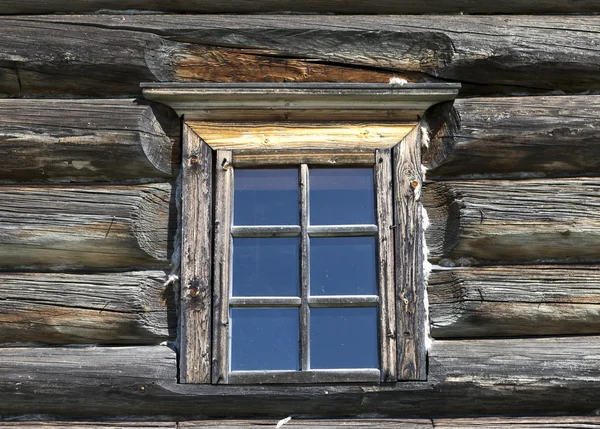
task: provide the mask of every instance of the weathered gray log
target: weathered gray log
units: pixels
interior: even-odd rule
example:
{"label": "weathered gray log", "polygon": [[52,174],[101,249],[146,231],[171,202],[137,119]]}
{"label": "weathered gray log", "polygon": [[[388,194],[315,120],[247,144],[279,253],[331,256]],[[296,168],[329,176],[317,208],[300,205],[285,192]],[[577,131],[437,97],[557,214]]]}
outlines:
{"label": "weathered gray log", "polygon": [[600,266],[579,267],[530,266],[525,267],[499,267],[440,269],[434,270],[428,280],[429,310],[432,336],[436,338],[455,337],[477,337],[600,334]]}
{"label": "weathered gray log", "polygon": [[[284,423],[286,429],[302,428],[303,429],[319,429],[323,428],[328,429],[363,428],[386,429],[433,429],[433,425],[431,419],[388,419],[374,418],[352,419],[297,419],[292,417],[290,420]],[[178,422],[178,428],[185,429],[201,429],[205,428],[218,429],[258,429],[275,428],[282,419],[260,420],[255,419],[237,420],[205,420],[182,422]]]}
{"label": "weathered gray log", "polygon": [[91,421],[84,422],[80,421],[13,421],[9,422],[0,422],[0,428],[21,429],[126,429],[130,428],[137,429],[176,429],[178,426],[177,422],[150,422],[146,421],[142,422],[123,421],[115,422]]}
{"label": "weathered gray log", "polygon": [[178,168],[180,128],[179,121],[175,113],[161,105],[134,100],[23,100],[5,99],[0,101],[0,157],[3,161],[0,165],[0,182],[65,181],[113,181],[172,177]]}
{"label": "weathered gray log", "polygon": [[463,94],[560,90],[576,92],[600,89],[600,81],[597,36],[600,17],[530,16],[282,16],[104,15],[66,16],[52,15],[40,17],[4,17],[0,19],[0,36],[4,43],[0,55],[0,93],[15,95],[46,94],[83,94],[88,95],[139,94],[139,81],[358,81],[385,81],[396,73],[410,81],[439,80],[464,82]]}
{"label": "weathered gray log", "polygon": [[175,338],[176,316],[173,290],[165,288],[166,276],[164,271],[141,271],[121,273],[85,274],[17,273],[0,273],[0,300],[2,307],[0,314],[0,343],[11,342],[30,342],[50,344],[96,343],[101,344],[157,344],[165,340]]}
{"label": "weathered gray log", "polygon": [[531,0],[512,0],[500,2],[484,2],[473,0],[464,0],[458,1],[442,0],[432,1],[425,4],[416,0],[403,1],[387,0],[344,0],[332,2],[323,2],[316,0],[233,0],[225,2],[217,0],[174,0],[167,2],[153,2],[146,0],[81,0],[76,2],[65,0],[34,0],[26,2],[20,2],[16,0],[1,0],[0,9],[3,14],[81,13],[107,10],[131,10],[190,13],[246,13],[269,12],[307,12],[363,14],[415,14],[446,13],[491,14],[505,13],[514,14],[544,13],[548,14],[575,13],[581,14],[598,12],[598,3],[593,0],[576,1],[572,0],[565,1],[549,0],[542,2]]}
{"label": "weathered gray log", "polygon": [[430,260],[445,266],[479,264],[483,261],[504,262],[600,262],[600,181],[589,179],[534,179],[536,180],[439,182],[427,184],[422,197],[432,225],[426,232],[426,242],[430,252]]}
{"label": "weathered gray log", "polygon": [[82,186],[74,187],[46,186],[42,187],[6,186],[0,187],[0,269],[20,270],[25,269],[52,269],[129,268],[168,265],[177,224],[175,206],[170,183],[134,186]]}
{"label": "weathered gray log", "polygon": [[307,416],[345,417],[370,414],[397,416],[479,415],[505,413],[521,414],[560,413],[591,413],[597,409],[600,392],[600,336],[507,340],[434,341],[430,354],[428,382],[410,382],[373,386],[363,385],[245,386],[176,384],[176,356],[169,348],[158,346],[133,347],[57,348],[0,348],[0,412],[3,418],[35,413],[60,418],[110,418],[127,417],[173,419],[240,417],[282,418],[291,415],[299,418]]}
{"label": "weathered gray log", "polygon": [[493,417],[469,418],[434,419],[434,427],[437,429],[478,429],[482,428],[491,429],[522,428],[538,428],[543,429],[558,428],[562,429],[577,428],[587,428],[591,429],[596,428],[600,428],[600,417],[596,416],[561,416],[545,417]]}
{"label": "weathered gray log", "polygon": [[578,176],[597,176],[600,171],[600,141],[597,130],[600,126],[600,96],[594,95],[573,96],[461,99],[454,102],[454,110],[450,110],[448,104],[435,106],[425,116],[430,125],[433,136],[428,149],[424,152],[424,162],[429,169],[427,174],[429,179],[484,178],[512,178]]}

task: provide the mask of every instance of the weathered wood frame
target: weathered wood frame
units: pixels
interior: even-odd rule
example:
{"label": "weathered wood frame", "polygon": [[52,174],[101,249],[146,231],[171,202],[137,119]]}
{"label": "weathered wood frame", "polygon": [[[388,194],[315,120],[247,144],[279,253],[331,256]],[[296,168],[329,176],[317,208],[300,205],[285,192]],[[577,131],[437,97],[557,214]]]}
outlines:
{"label": "weathered wood frame", "polygon": [[[216,237],[214,285],[215,290],[213,358],[216,370],[213,375],[214,382],[240,384],[334,382],[367,382],[396,381],[393,355],[395,351],[395,337],[389,335],[395,322],[394,306],[395,296],[394,274],[389,268],[393,263],[393,240],[389,240],[392,215],[392,175],[390,149],[381,151],[359,151],[360,166],[370,165],[373,169],[378,225],[339,225],[315,226],[309,225],[309,165],[303,161],[315,159],[317,165],[322,164],[313,154],[298,150],[296,166],[299,170],[299,192],[300,226],[232,226],[233,186],[237,151],[217,150],[217,161],[223,166],[216,171],[215,205],[216,213],[215,222],[224,236]],[[295,307],[299,309],[300,321],[300,341],[301,371],[229,371],[230,350],[229,309],[233,307]],[[309,357],[309,308],[324,307],[378,307],[379,319],[379,369],[310,370]],[[230,297],[232,237],[300,237],[301,297]],[[326,297],[310,296],[309,263],[309,237],[324,237],[371,236],[376,237],[378,260],[377,268],[378,296],[336,296]],[[242,166],[267,166],[290,165],[291,153],[285,152],[282,164],[277,162],[279,154],[268,151],[255,151],[252,157],[245,153]],[[350,151],[334,153],[341,159],[357,160]],[[336,163],[336,167],[347,167],[356,165],[351,163]]]}
{"label": "weathered wood frame", "polygon": [[[182,307],[181,336],[190,337],[190,329],[201,329],[196,340],[181,339],[181,381],[219,384],[231,382],[255,383],[274,382],[309,382],[427,380],[422,242],[423,236],[420,195],[423,179],[421,171],[421,138],[417,120],[433,103],[452,100],[457,95],[458,85],[449,84],[392,86],[355,84],[279,84],[202,84],[198,85],[152,84],[144,86],[144,93],[148,98],[169,104],[185,116],[183,187],[184,191],[183,218]],[[300,307],[302,325],[308,325],[308,305],[364,305],[370,300],[362,296],[355,303],[342,299],[320,301],[308,296],[308,236],[358,234],[377,236],[379,254],[380,368],[376,378],[368,371],[345,371],[341,374],[308,371],[308,362],[303,358],[302,371],[282,374],[249,374],[231,379],[228,369],[228,328],[231,269],[230,256],[233,236],[300,236],[303,264],[302,293],[300,298],[285,299],[268,297],[261,300],[233,299],[235,305],[287,305]],[[324,229],[301,222],[301,227],[232,227],[233,167],[292,165],[300,165],[300,192],[307,192],[308,165],[375,165],[378,228],[339,226]],[[197,164],[201,164],[209,175],[214,167],[214,226],[205,218],[197,218],[202,207],[212,210],[211,196],[203,193],[194,201],[188,201],[201,189],[212,189],[212,178],[199,178]],[[308,356],[308,329],[302,329],[301,347],[303,356]],[[192,249],[189,240],[202,234],[204,250]],[[401,124],[382,123],[390,112],[402,112],[391,117],[403,119]],[[302,217],[306,220],[308,213],[306,194],[300,201]],[[243,123],[224,122],[235,117],[263,121]],[[211,227],[214,233],[214,259],[206,261],[211,252]],[[212,277],[206,272],[212,262]],[[393,187],[393,199],[386,196]],[[367,117],[367,125],[357,122]],[[339,121],[335,125],[322,119]],[[272,122],[283,117],[287,122]],[[379,120],[373,129],[367,127]],[[217,158],[212,165],[214,150]]]}

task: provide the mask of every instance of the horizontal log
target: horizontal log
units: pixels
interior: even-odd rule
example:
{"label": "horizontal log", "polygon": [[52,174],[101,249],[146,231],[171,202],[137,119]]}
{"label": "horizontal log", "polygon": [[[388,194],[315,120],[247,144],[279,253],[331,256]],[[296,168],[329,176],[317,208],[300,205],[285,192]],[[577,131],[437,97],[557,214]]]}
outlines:
{"label": "horizontal log", "polygon": [[377,385],[232,386],[224,385],[182,385],[176,383],[176,360],[174,352],[163,346],[71,348],[0,348],[0,398],[3,419],[34,413],[60,418],[114,418],[124,417],[173,419],[216,418],[280,418],[291,415],[297,418],[316,415],[329,418],[372,415],[405,417],[410,416],[425,417],[511,413],[515,414],[570,413],[592,413],[597,407],[597,399],[600,394],[600,336],[505,340],[434,341],[430,353],[428,381]]}
{"label": "horizontal log", "polygon": [[599,59],[596,41],[600,18],[596,16],[384,16],[353,16],[151,15],[138,15],[54,15],[39,17],[1,17],[0,31],[3,47],[0,57],[0,93],[12,95],[55,94],[101,95],[138,94],[140,81],[354,81],[387,82],[393,75],[411,81],[462,81],[464,94],[565,91],[572,92],[600,90]]}
{"label": "horizontal log", "polygon": [[173,248],[173,240],[176,230],[176,212],[170,183],[134,186],[79,186],[75,187],[59,186],[6,186],[0,187],[0,269],[20,270],[27,269],[54,269],[129,268],[168,265]]}
{"label": "horizontal log", "polygon": [[490,429],[523,428],[538,428],[543,429],[558,428],[563,429],[590,428],[588,429],[600,428],[600,417],[595,416],[559,416],[537,417],[494,417],[470,418],[434,419],[434,427],[437,429],[479,429],[483,428]]}
{"label": "horizontal log", "polygon": [[600,221],[600,181],[589,179],[533,179],[535,180],[491,181],[478,180],[459,182],[434,182],[426,185],[423,194],[423,202],[432,224],[426,232],[426,242],[430,252],[430,261],[446,266],[480,264],[484,261],[516,263],[535,262],[600,262]]}
{"label": "horizontal log", "polygon": [[424,155],[424,162],[428,168],[428,178],[438,179],[477,178],[520,178],[533,177],[596,176],[600,170],[600,141],[597,130],[600,126],[600,95],[582,95],[576,96],[490,98],[457,99],[452,112],[448,105],[436,107],[427,113],[432,139]]}
{"label": "horizontal log", "polygon": [[330,3],[313,0],[294,1],[290,0],[235,0],[224,2],[217,0],[175,0],[168,2],[150,2],[146,0],[88,0],[75,2],[66,0],[33,0],[25,3],[14,0],[1,0],[0,9],[3,14],[83,13],[110,10],[130,10],[189,13],[246,13],[269,12],[290,12],[367,14],[418,14],[443,13],[494,14],[504,13],[509,14],[527,14],[544,13],[549,14],[572,13],[595,13],[599,10],[594,0],[577,1],[573,0],[565,1],[554,0],[541,2],[533,0],[511,0],[500,2],[484,2],[473,0],[450,1],[446,0],[436,0],[425,4],[415,0],[410,0],[401,2],[390,0],[340,0]]}
{"label": "horizontal log", "polygon": [[23,100],[5,99],[0,101],[0,156],[3,161],[0,165],[0,182],[65,181],[69,182],[115,181],[173,177],[179,166],[179,120],[173,112],[161,105],[134,100]]}
{"label": "horizontal log", "polygon": [[386,429],[433,429],[432,421],[429,419],[390,419],[374,418],[352,419],[297,419],[290,416],[289,420],[282,419],[260,420],[255,419],[239,420],[210,420],[179,422],[178,429],[200,429],[204,428],[219,429],[265,429],[266,427],[275,428],[279,422],[283,422],[281,426],[285,425],[285,429],[292,429],[296,428],[309,429],[318,429],[323,428],[328,429],[363,428]]}
{"label": "horizontal log", "polygon": [[0,273],[0,300],[2,307],[0,314],[0,343],[11,342],[30,342],[52,344],[95,343],[100,344],[156,344],[175,337],[176,316],[173,291],[165,288],[166,276],[165,271],[142,271],[138,272],[91,274],[14,273]]}
{"label": "horizontal log", "polygon": [[502,267],[434,269],[428,280],[428,290],[431,333],[434,338],[457,337],[477,337],[600,334],[600,269],[596,266],[578,267],[528,266],[524,267]]}
{"label": "horizontal log", "polygon": [[39,422],[25,421],[20,422],[16,421],[12,421],[6,423],[0,422],[0,428],[23,429],[126,429],[130,428],[137,429],[177,429],[177,422],[135,422],[125,421],[113,422],[91,421],[87,422],[75,421],[43,421]]}

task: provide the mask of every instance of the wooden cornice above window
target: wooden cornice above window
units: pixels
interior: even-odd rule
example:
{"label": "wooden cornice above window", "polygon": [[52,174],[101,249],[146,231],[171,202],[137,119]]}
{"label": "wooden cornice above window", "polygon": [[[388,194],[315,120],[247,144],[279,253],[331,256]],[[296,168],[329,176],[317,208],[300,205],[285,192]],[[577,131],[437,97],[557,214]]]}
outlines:
{"label": "wooden cornice above window", "polygon": [[235,83],[231,84],[213,83],[192,84],[186,83],[142,83],[144,98],[168,105],[184,118],[187,125],[213,149],[297,149],[301,148],[338,149],[365,148],[370,149],[392,147],[407,135],[427,109],[436,103],[453,100],[458,94],[460,84],[408,84],[402,85],[380,84],[316,83],[303,84],[269,83]]}
{"label": "wooden cornice above window", "polygon": [[440,102],[452,100],[457,96],[460,84],[448,83],[395,85],[389,84],[319,83],[229,83],[143,83],[142,88],[146,99],[169,105],[181,116],[185,117],[186,122],[214,120],[219,121],[268,121],[293,120],[304,121],[399,121],[414,122],[432,105]]}

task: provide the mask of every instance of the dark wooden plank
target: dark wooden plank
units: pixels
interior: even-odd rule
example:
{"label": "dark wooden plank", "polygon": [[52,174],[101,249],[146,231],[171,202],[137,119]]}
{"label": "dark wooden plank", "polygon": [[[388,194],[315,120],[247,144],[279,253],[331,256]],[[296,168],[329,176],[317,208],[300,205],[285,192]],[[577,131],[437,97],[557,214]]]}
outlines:
{"label": "dark wooden plank", "polygon": [[451,1],[447,0],[437,0],[426,4],[413,0],[400,2],[391,0],[343,0],[330,3],[313,0],[294,1],[290,0],[236,0],[225,2],[214,0],[176,0],[168,2],[150,2],[146,0],[87,0],[75,2],[66,0],[33,0],[25,3],[14,0],[1,0],[0,9],[4,14],[82,13],[109,10],[133,10],[163,12],[196,13],[247,13],[270,12],[291,12],[369,14],[428,14],[432,13],[501,14],[531,14],[542,13],[549,14],[572,13],[584,14],[598,12],[598,4],[593,0],[576,1],[572,0],[567,1],[549,0],[543,2],[532,0],[511,0],[500,2],[484,2],[472,0]]}
{"label": "dark wooden plank", "polygon": [[228,299],[230,294],[231,268],[231,250],[232,246],[231,229],[233,214],[233,180],[232,151],[218,150],[216,154],[215,173],[215,195],[214,202],[215,206],[213,284],[213,323],[212,346],[213,353],[212,360],[212,384],[228,383],[229,365],[229,304]]}
{"label": "dark wooden plank", "polygon": [[423,200],[432,224],[425,233],[431,261],[446,266],[480,264],[486,261],[513,263],[536,262],[600,262],[600,249],[598,245],[600,229],[598,221],[600,201],[600,182],[592,179],[535,179],[531,180],[476,180],[460,182],[439,182],[426,185]]}
{"label": "dark wooden plank", "polygon": [[315,165],[327,165],[329,166],[337,164],[344,165],[374,165],[375,161],[375,155],[373,150],[348,150],[344,151],[334,150],[270,150],[266,151],[246,150],[236,150],[233,155],[233,163],[235,167],[241,168],[246,167],[267,166],[290,165],[306,164]]}
{"label": "dark wooden plank", "polygon": [[600,95],[581,95],[574,96],[489,98],[456,99],[452,111],[448,104],[431,109],[426,116],[432,136],[429,148],[423,153],[424,163],[428,168],[428,179],[557,177],[566,176],[596,176],[600,170],[600,146],[596,131],[600,126]]}
{"label": "dark wooden plank", "polygon": [[376,383],[381,377],[379,369],[326,370],[309,370],[304,371],[275,371],[271,372],[259,371],[232,371],[228,377],[228,381],[233,384],[242,385],[288,384],[307,383]]}
{"label": "dark wooden plank", "polygon": [[172,240],[176,230],[176,214],[171,185],[167,183],[133,186],[4,186],[0,187],[0,270],[41,269],[63,270],[68,269],[126,268],[168,265],[173,248]]}
{"label": "dark wooden plank", "polygon": [[354,419],[334,419],[330,420],[320,419],[301,419],[291,418],[285,423],[285,419],[277,420],[212,420],[179,422],[178,427],[182,429],[199,429],[203,428],[222,429],[263,429],[266,427],[275,428],[279,422],[284,422],[285,429],[301,428],[304,429],[318,429],[323,428],[332,429],[355,428],[396,429],[434,429],[431,420],[427,419],[386,419],[376,418]]}
{"label": "dark wooden plank", "polygon": [[164,271],[141,271],[139,272],[91,274],[11,273],[0,273],[0,300],[2,307],[0,314],[0,343],[15,342],[33,342],[43,344],[72,344],[76,343],[121,344],[156,344],[175,337],[176,315],[171,288],[165,287],[166,276]]}
{"label": "dark wooden plank", "polygon": [[[353,81],[387,82],[394,74],[410,82],[447,80],[463,82],[463,94],[566,91],[571,92],[600,90],[596,39],[600,18],[596,16],[345,16],[159,15],[103,15],[52,15],[40,17],[1,17],[0,34],[4,48],[0,55],[0,89],[9,95],[56,94],[100,95],[121,94],[139,94],[138,84],[142,81]],[[246,66],[237,57],[245,54]]]}
{"label": "dark wooden plank", "polygon": [[516,267],[501,267],[441,269],[434,270],[428,280],[429,311],[433,338],[456,337],[477,337],[600,334],[600,272],[597,266],[538,266]]}
{"label": "dark wooden plank", "polygon": [[400,143],[393,149],[394,201],[395,214],[394,212],[396,300],[397,363],[398,371],[397,375],[399,380],[427,380],[426,367],[425,331],[424,314],[423,239],[421,191],[424,178],[421,163],[421,155],[422,135],[418,126]]}
{"label": "dark wooden plank", "polygon": [[23,429],[126,429],[130,428],[137,429],[177,429],[177,422],[137,422],[123,421],[113,422],[91,421],[86,422],[76,421],[44,421],[32,422],[24,421],[20,422],[16,421],[10,422],[0,422],[0,428]]}
{"label": "dark wooden plank", "polygon": [[399,416],[457,416],[508,413],[524,415],[537,415],[551,411],[556,414],[592,414],[597,407],[597,399],[600,394],[600,336],[497,340],[434,341],[430,352],[429,381],[377,385],[351,384],[245,386],[176,384],[176,354],[164,346],[67,348],[0,348],[0,398],[3,419],[35,413],[54,418],[75,418],[79,419],[128,417],[173,420],[212,418],[264,418],[281,419],[284,415],[299,418],[318,415],[329,418],[374,415]]}
{"label": "dark wooden plank", "polygon": [[23,100],[5,99],[0,101],[0,156],[3,161],[0,165],[0,182],[87,182],[136,180],[174,177],[178,169],[180,128],[179,121],[174,112],[164,106],[136,100],[49,100],[31,99]]}
{"label": "dark wooden plank", "polygon": [[389,382],[397,380],[397,369],[396,358],[397,354],[396,321],[396,300],[394,246],[394,240],[393,225],[394,213],[392,201],[393,194],[392,154],[390,149],[381,149],[376,152],[375,177],[378,231],[377,235],[378,245],[378,279],[380,302],[380,326],[379,324],[381,347],[380,354],[382,381]]}
{"label": "dark wooden plank", "polygon": [[182,222],[181,293],[180,302],[180,359],[179,374],[181,383],[210,383],[212,354],[211,344],[212,332],[212,301],[213,193],[213,151],[184,123],[183,135]]}

